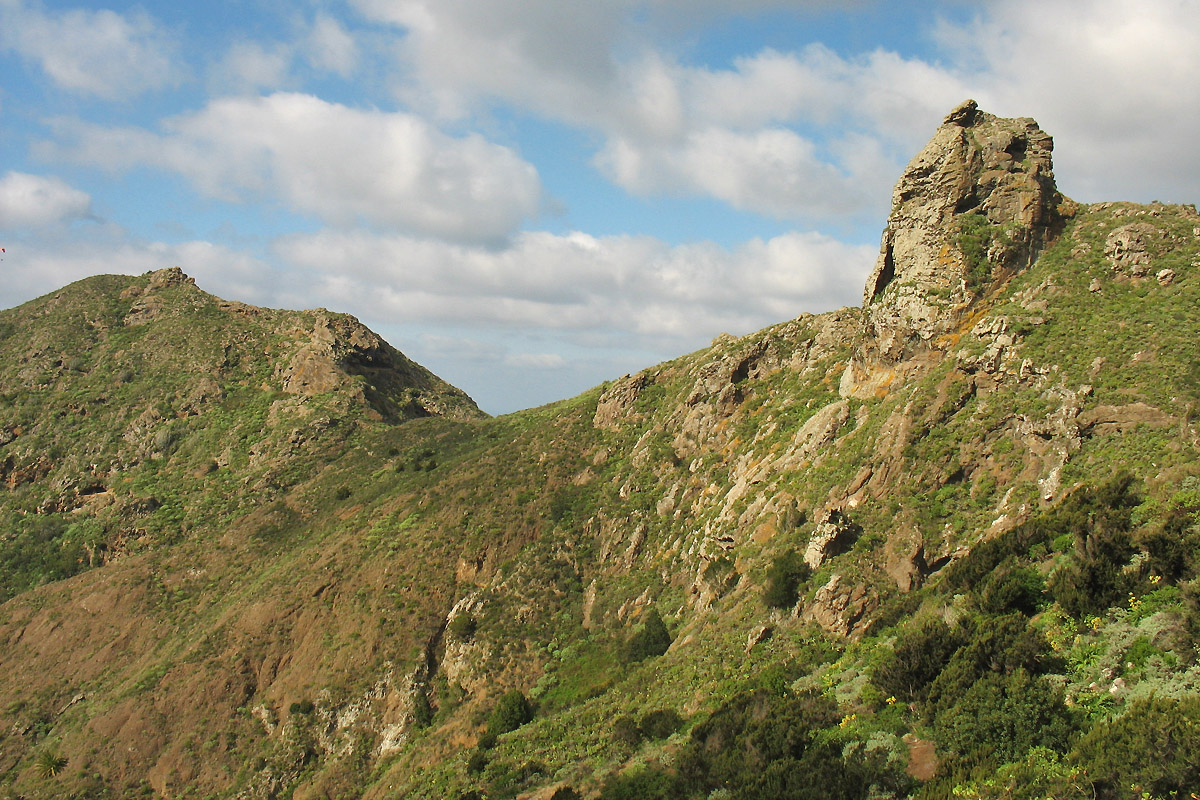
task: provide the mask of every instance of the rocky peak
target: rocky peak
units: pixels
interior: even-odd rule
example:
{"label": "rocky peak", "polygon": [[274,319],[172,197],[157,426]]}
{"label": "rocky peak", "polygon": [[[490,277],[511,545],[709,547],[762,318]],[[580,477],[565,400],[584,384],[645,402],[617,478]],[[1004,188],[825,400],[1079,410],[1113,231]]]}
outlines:
{"label": "rocky peak", "polygon": [[865,287],[866,333],[860,367],[892,366],[931,346],[938,347],[938,338],[953,331],[964,311],[997,284],[1029,265],[1053,235],[1070,204],[1058,192],[1052,175],[1052,139],[1030,118],[1003,119],[980,111],[971,99],[954,108],[922,151],[909,163],[894,190],[892,208],[882,238],[880,255]]}

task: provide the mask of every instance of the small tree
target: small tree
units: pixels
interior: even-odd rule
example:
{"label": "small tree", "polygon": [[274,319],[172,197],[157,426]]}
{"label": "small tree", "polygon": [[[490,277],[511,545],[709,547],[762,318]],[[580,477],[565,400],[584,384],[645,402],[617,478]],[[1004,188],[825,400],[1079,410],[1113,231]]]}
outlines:
{"label": "small tree", "polygon": [[796,550],[788,550],[775,557],[767,573],[767,581],[763,596],[764,603],[770,608],[789,608],[795,605],[799,598],[799,586],[811,576],[811,569]]}
{"label": "small tree", "polygon": [[642,626],[636,630],[629,640],[627,647],[627,656],[629,661],[636,662],[649,657],[661,655],[666,652],[672,642],[672,638],[656,608],[651,607]]}
{"label": "small tree", "polygon": [[503,695],[489,716],[488,722],[487,733],[496,736],[509,732],[532,720],[533,716],[533,709],[525,695],[519,689],[513,689]]}

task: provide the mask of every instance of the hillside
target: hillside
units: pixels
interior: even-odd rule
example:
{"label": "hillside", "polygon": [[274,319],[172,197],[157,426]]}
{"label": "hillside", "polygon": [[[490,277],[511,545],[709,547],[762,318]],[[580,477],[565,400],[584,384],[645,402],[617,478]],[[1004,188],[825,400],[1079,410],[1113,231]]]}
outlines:
{"label": "hillside", "polygon": [[801,317],[614,381],[566,402],[494,419],[343,315],[259,310],[206,296],[178,271],[90,279],[0,316],[0,463],[5,603],[0,609],[0,786],[24,797],[625,797],[1157,797],[1200,789],[1200,666],[1196,664],[1200,417],[1200,218],[1192,206],[1073,203],[1054,187],[1051,139],[1030,119],[999,119],[963,103],[901,176],[863,307]]}

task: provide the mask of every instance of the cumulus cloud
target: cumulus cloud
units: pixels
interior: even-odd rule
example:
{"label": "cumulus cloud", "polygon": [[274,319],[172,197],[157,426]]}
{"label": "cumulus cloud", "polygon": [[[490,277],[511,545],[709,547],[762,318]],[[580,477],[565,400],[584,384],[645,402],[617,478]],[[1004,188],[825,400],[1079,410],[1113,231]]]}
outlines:
{"label": "cumulus cloud", "polygon": [[445,135],[416,115],[356,109],[299,93],[277,93],[264,97],[226,98],[213,101],[201,111],[164,120],[159,133],[137,128],[112,128],[70,120],[57,120],[58,141],[41,146],[42,156],[92,164],[118,172],[143,163],[179,173],[206,195],[230,201],[276,199],[294,210],[315,215],[335,225],[365,224],[473,242],[503,238],[540,209],[540,183],[535,169],[511,150],[473,134],[458,138]]}
{"label": "cumulus cloud", "polygon": [[493,103],[512,104],[601,135],[595,163],[610,180],[633,193],[710,196],[744,210],[811,223],[817,212],[878,214],[891,182],[951,106],[971,95],[996,114],[1033,116],[1060,141],[1059,174],[1067,189],[1085,199],[1148,194],[1167,186],[1174,197],[1188,200],[1200,171],[1200,150],[1191,145],[1200,121],[1200,105],[1188,101],[1200,62],[1200,5],[1182,0],[1146,0],[1134,15],[1122,0],[1098,0],[1083,11],[1074,3],[1037,0],[1000,0],[979,6],[967,22],[942,22],[932,33],[938,50],[922,59],[880,49],[853,54],[808,42],[787,53],[769,49],[736,58],[728,67],[688,66],[685,49],[662,44],[666,20],[675,19],[676,44],[679,30],[766,8],[803,7],[768,0],[748,6],[720,0],[691,5],[683,18],[678,0],[617,0],[605,3],[493,0],[356,0],[363,14],[405,28],[400,47],[410,80],[403,96],[417,107],[454,117]]}
{"label": "cumulus cloud", "polygon": [[282,43],[268,43],[248,41],[239,41],[231,44],[224,57],[212,70],[210,77],[210,86],[218,93],[254,92],[263,89],[275,89],[285,85],[290,77],[293,55],[292,48]]}
{"label": "cumulus cloud", "polygon": [[360,55],[358,42],[336,18],[320,13],[312,22],[297,23],[292,37],[285,39],[261,40],[242,39],[231,43],[221,58],[210,66],[208,80],[210,92],[215,95],[245,93],[277,89],[300,84],[305,76],[302,67],[306,64],[316,73],[334,74],[344,79],[351,77],[359,64]]}
{"label": "cumulus cloud", "polygon": [[57,178],[10,171],[0,181],[0,229],[5,230],[42,227],[91,217],[91,197],[86,193],[74,188]]}
{"label": "cumulus cloud", "polygon": [[[371,17],[406,29],[399,46],[412,77],[402,96],[415,107],[448,116],[462,116],[489,102],[516,104],[545,116],[602,134],[594,164],[615,184],[640,195],[711,196],[743,210],[801,222],[849,213],[879,213],[895,175],[943,113],[968,94],[962,82],[942,68],[880,51],[848,59],[817,43],[790,53],[767,50],[740,58],[724,69],[684,65],[652,40],[653,28],[636,19],[679,15],[675,0],[575,3],[547,0],[515,4],[508,0],[388,0],[358,0],[357,7]],[[751,7],[715,0],[696,10],[703,19],[747,13],[780,4],[765,1]],[[856,158],[847,142],[866,145],[873,159]]]}
{"label": "cumulus cloud", "polygon": [[634,333],[645,341],[698,343],[721,331],[747,332],[807,310],[818,311],[859,301],[863,281],[875,256],[875,248],[849,246],[819,234],[788,234],[765,241],[756,239],[732,250],[708,243],[671,246],[651,237],[523,232],[507,248],[493,249],[366,233],[326,231],[284,238],[276,245],[279,257],[307,273],[306,291],[374,319],[436,322],[443,325],[552,330],[593,342]]}
{"label": "cumulus cloud", "polygon": [[76,9],[60,11],[45,11],[15,2],[0,7],[0,44],[41,66],[46,75],[63,89],[108,99],[124,98],[175,84],[183,76],[177,57],[177,46],[171,35],[146,13],[136,10],[123,15],[107,9],[94,10]]}
{"label": "cumulus cloud", "polygon": [[359,53],[357,42],[337,20],[327,15],[319,15],[315,20],[307,36],[304,48],[304,53],[309,62],[315,67],[338,75],[344,78],[349,77],[358,65]]}
{"label": "cumulus cloud", "polygon": [[1121,199],[1195,201],[1200,174],[1200,151],[1195,146],[1195,133],[1200,127],[1200,104],[1194,103],[1196,73],[1200,71],[1200,5],[1182,0],[1144,0],[1134,10],[1118,0],[1099,0],[1088,4],[1084,14],[1076,4],[1005,0],[965,25],[944,24],[939,31],[941,45],[955,58],[955,67],[978,89],[978,99],[984,107],[1006,115],[1031,115],[1056,138],[1056,171],[1062,188],[1082,200]]}

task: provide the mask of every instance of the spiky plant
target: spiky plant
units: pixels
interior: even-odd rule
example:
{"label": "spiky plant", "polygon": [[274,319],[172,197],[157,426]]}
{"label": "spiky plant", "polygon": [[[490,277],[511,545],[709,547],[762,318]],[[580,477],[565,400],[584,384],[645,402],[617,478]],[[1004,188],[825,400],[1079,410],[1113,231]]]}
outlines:
{"label": "spiky plant", "polygon": [[59,775],[65,768],[68,762],[67,758],[62,756],[51,750],[43,750],[38,755],[36,759],[35,764],[38,774],[43,778],[50,778]]}

